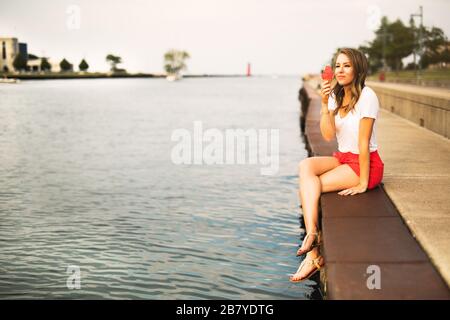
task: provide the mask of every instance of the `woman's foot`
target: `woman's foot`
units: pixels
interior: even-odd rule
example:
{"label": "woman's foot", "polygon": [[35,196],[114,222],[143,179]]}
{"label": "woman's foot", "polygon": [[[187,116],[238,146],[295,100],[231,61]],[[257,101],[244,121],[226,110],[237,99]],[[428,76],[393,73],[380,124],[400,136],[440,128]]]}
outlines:
{"label": "woman's foot", "polygon": [[319,246],[320,244],[320,233],[318,232],[310,232],[308,233],[307,233],[303,241],[301,246],[298,250],[297,252],[297,256],[299,256],[309,252],[310,251],[314,248]]}
{"label": "woman's foot", "polygon": [[298,269],[294,275],[290,277],[290,281],[293,282],[300,282],[310,278],[313,275],[322,269],[323,266],[325,265],[323,257],[321,256],[312,257],[311,255],[307,255],[306,257],[300,265]]}

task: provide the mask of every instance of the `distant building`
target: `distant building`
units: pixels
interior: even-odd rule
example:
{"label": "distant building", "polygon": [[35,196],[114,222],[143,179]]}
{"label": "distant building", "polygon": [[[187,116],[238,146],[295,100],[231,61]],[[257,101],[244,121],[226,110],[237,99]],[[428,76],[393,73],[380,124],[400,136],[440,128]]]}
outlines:
{"label": "distant building", "polygon": [[17,38],[0,38],[0,72],[14,71],[14,67],[13,64],[14,60],[18,54],[22,54],[28,60],[28,52],[26,43],[19,43]]}
{"label": "distant building", "polygon": [[51,71],[54,72],[61,72],[60,63],[60,61],[50,60],[49,61],[49,62],[51,66]]}
{"label": "distant building", "polygon": [[37,58],[32,57],[34,58],[29,58],[27,62],[27,67],[28,71],[36,72],[40,72],[41,70],[41,65],[43,58],[35,57]]}
{"label": "distant building", "polygon": [[28,53],[27,44],[25,43],[20,43],[18,44],[19,46],[19,53],[23,55],[27,60],[28,58]]}
{"label": "distant building", "polygon": [[13,63],[14,59],[18,53],[19,51],[18,41],[17,38],[0,38],[1,51],[0,60],[0,71],[5,72],[12,71],[14,70]]}

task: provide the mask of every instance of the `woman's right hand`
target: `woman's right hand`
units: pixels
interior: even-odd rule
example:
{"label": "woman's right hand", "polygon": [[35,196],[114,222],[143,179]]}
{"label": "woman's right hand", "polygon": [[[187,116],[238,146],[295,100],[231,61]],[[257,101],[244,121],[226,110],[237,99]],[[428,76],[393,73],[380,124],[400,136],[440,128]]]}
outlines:
{"label": "woman's right hand", "polygon": [[328,103],[329,95],[331,91],[331,86],[330,81],[326,80],[322,80],[321,90],[322,104],[323,104],[327,105]]}

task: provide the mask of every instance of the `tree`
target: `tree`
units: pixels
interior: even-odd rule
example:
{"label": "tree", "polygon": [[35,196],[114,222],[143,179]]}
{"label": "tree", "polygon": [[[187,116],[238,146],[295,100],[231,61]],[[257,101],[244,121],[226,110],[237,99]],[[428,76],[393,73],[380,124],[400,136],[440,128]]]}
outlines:
{"label": "tree", "polygon": [[383,67],[383,62],[392,69],[398,71],[403,67],[402,63],[402,59],[413,53],[415,55],[419,52],[421,57],[420,62],[410,64],[405,68],[412,69],[418,67],[426,67],[430,64],[449,62],[448,42],[444,32],[439,28],[433,27],[429,29],[423,26],[415,27],[413,18],[410,21],[410,26],[405,26],[399,19],[392,23],[384,16],[381,21],[381,25],[375,33],[375,39],[358,48],[369,56],[369,68],[372,73]]}
{"label": "tree", "polygon": [[383,61],[381,52],[383,50],[377,47],[373,47],[369,45],[362,45],[358,47],[358,49],[368,56],[369,72],[369,74],[373,74],[379,70],[383,67]]}
{"label": "tree", "polygon": [[82,71],[87,71],[89,67],[89,66],[85,60],[83,58],[79,65],[79,70]]}
{"label": "tree", "polygon": [[185,63],[186,58],[187,59],[191,57],[190,56],[186,51],[181,51],[173,49],[165,53],[164,58],[164,68],[167,74],[177,74],[182,70],[186,69],[187,67]]}
{"label": "tree", "polygon": [[111,66],[111,71],[114,72],[118,70],[117,68],[117,64],[123,63],[121,57],[112,55],[113,54],[108,54],[106,58],[106,60]]}
{"label": "tree", "polygon": [[430,64],[434,64],[442,62],[446,62],[446,50],[448,56],[448,48],[447,41],[446,37],[442,29],[436,27],[432,27],[431,30],[423,27],[421,31],[423,39],[422,38],[423,48],[423,54],[420,61],[420,66],[425,69]]}
{"label": "tree", "polygon": [[391,24],[385,16],[381,19],[381,25],[375,32],[376,36],[374,40],[365,46],[360,46],[361,50],[369,55],[369,64],[372,72],[384,65],[383,64],[383,60],[391,69],[398,71],[402,68],[402,59],[410,55],[413,51],[415,46],[414,41],[414,33],[413,29],[406,26],[398,19]]}
{"label": "tree", "polygon": [[391,35],[391,41],[388,41],[386,45],[386,61],[389,66],[396,71],[400,70],[402,67],[402,59],[408,56],[413,52],[414,48],[414,34],[412,29],[404,25],[398,18],[394,23],[386,25],[387,32]]}
{"label": "tree", "polygon": [[48,58],[42,58],[41,63],[41,70],[44,71],[49,71],[51,70],[51,66],[47,59]]}
{"label": "tree", "polygon": [[441,52],[440,57],[440,62],[447,64],[450,64],[450,52],[449,48],[450,46],[450,42],[447,42],[446,44],[446,48]]}
{"label": "tree", "polygon": [[23,54],[19,53],[14,59],[13,64],[14,69],[18,71],[22,71],[27,69],[27,60],[25,56]]}
{"label": "tree", "polygon": [[64,58],[60,63],[60,67],[61,71],[72,71],[73,69],[73,65],[71,64]]}
{"label": "tree", "polygon": [[431,30],[425,29],[424,45],[426,49],[431,51],[435,53],[438,53],[438,49],[447,43],[445,34],[442,29],[433,26]]}

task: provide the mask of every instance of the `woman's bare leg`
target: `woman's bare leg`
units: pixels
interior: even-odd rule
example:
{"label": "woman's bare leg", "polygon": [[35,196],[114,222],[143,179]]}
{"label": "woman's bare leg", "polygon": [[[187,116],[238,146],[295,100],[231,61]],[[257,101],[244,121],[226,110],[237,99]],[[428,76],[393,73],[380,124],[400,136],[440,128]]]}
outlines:
{"label": "woman's bare leg", "polygon": [[[337,167],[340,165],[339,161],[334,157],[310,157],[300,162],[299,167],[299,196],[302,207],[306,230],[307,233],[316,233],[319,229],[319,222],[318,205],[321,192],[321,183],[319,177],[320,175]],[[307,240],[306,246],[307,245],[314,240],[314,236],[310,236]]]}
{"label": "woman's bare leg", "polygon": [[[359,183],[359,178],[353,170],[347,165],[339,165],[333,169],[323,173],[318,177],[321,188],[321,192],[325,192],[340,191],[354,186]],[[306,264],[303,268],[292,277],[292,280],[297,281],[304,278],[313,271],[316,267],[312,264]],[[320,255],[318,248],[314,248],[309,252],[307,254],[306,259],[312,260],[318,258]],[[323,258],[318,264],[324,264]],[[306,225],[306,218],[305,223]],[[320,192],[319,195],[320,198]]]}

